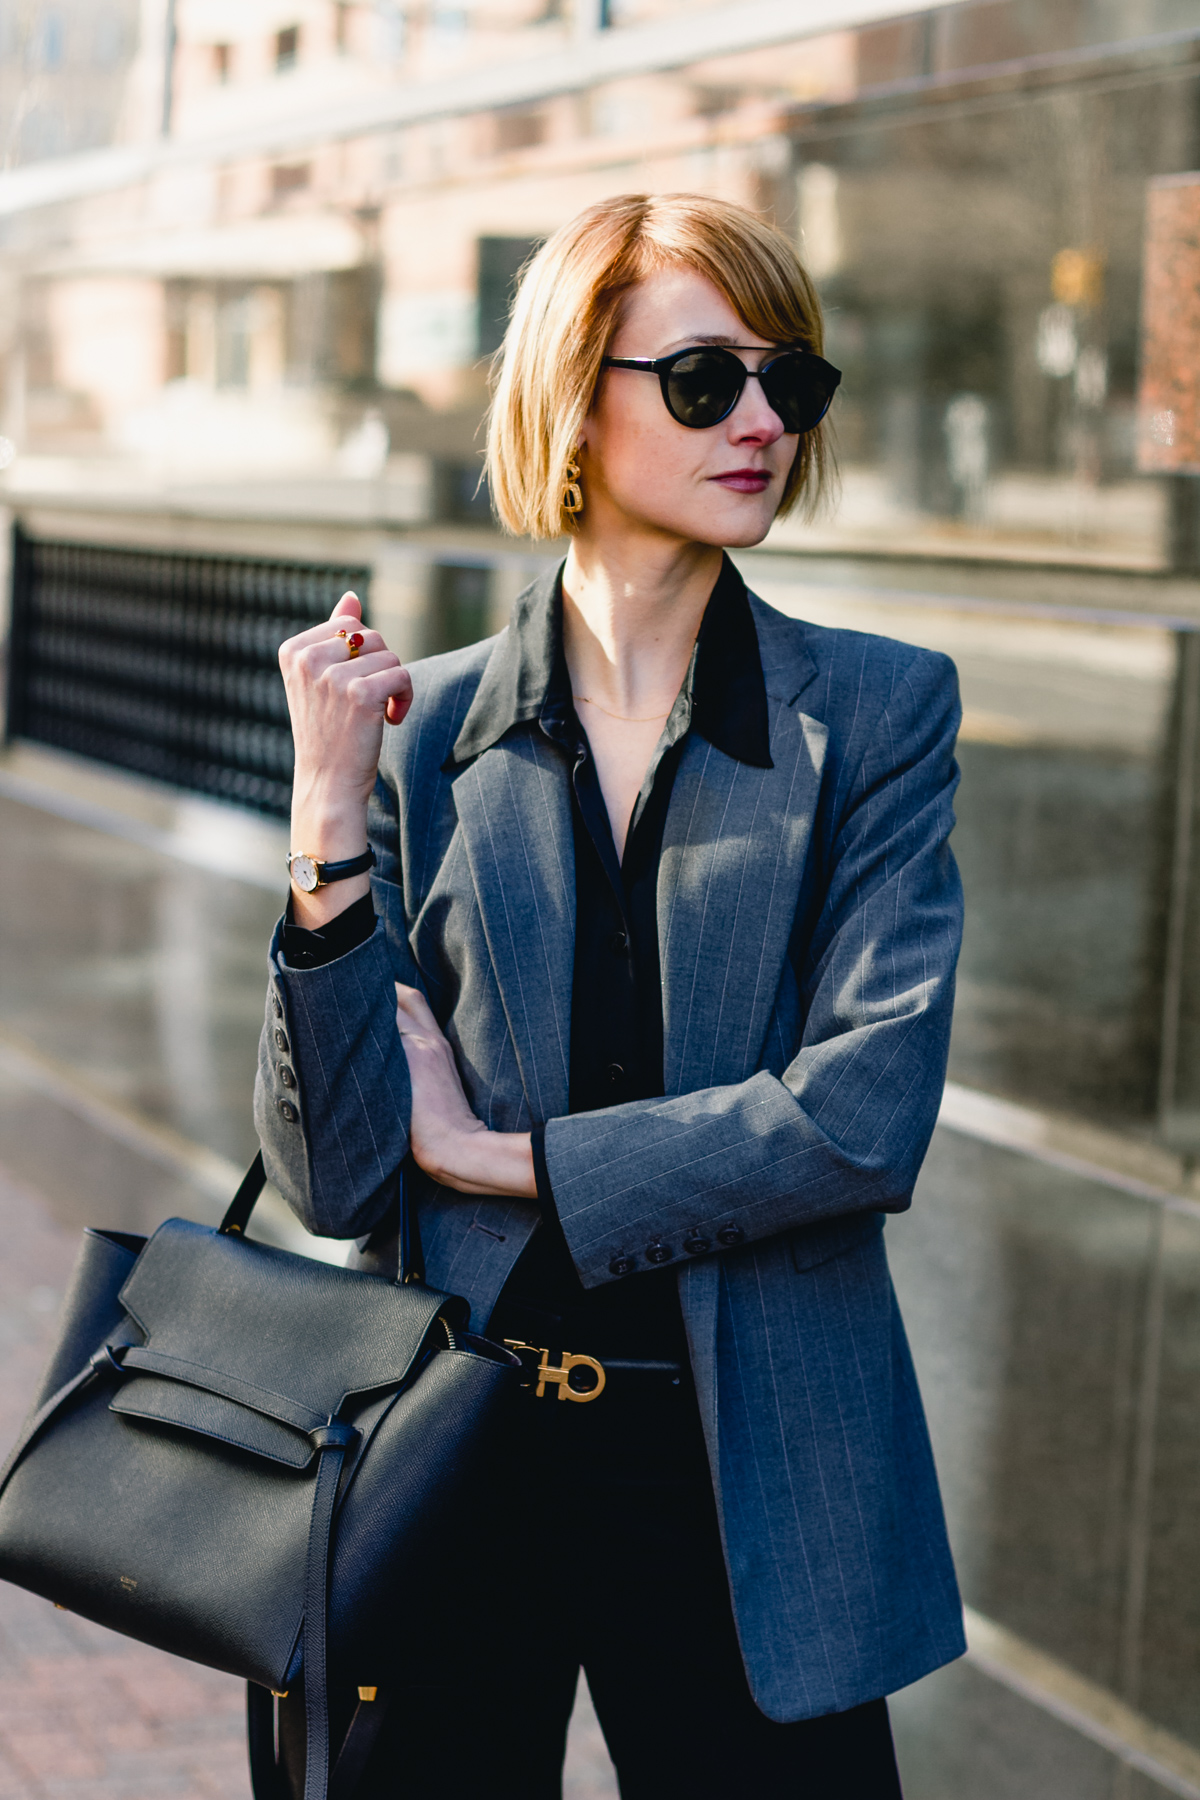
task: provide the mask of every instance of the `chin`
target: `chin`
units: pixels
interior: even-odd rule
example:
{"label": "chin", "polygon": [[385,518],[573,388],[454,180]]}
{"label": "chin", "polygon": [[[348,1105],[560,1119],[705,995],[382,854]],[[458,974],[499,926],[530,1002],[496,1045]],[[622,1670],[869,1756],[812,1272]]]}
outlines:
{"label": "chin", "polygon": [[714,508],[703,521],[697,521],[696,540],[729,548],[749,548],[763,542],[774,520],[777,508],[773,501],[764,501],[763,497],[748,496],[749,505]]}
{"label": "chin", "polygon": [[723,547],[732,548],[750,548],[759,544],[765,539],[774,520],[774,512],[770,516],[753,522],[746,522],[738,528],[731,527],[719,540]]}

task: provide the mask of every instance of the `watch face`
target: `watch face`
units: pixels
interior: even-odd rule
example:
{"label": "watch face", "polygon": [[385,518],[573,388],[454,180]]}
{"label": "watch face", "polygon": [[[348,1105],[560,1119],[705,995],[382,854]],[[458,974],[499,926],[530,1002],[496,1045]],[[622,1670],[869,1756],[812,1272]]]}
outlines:
{"label": "watch face", "polygon": [[310,856],[302,854],[292,857],[290,868],[291,878],[296,887],[303,892],[310,893],[315,891],[319,885],[317,867],[314,859]]}

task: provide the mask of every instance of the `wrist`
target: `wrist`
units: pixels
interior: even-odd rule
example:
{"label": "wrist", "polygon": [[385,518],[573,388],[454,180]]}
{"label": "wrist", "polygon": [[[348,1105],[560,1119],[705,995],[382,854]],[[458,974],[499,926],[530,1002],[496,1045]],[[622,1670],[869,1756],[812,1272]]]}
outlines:
{"label": "wrist", "polygon": [[445,1142],[438,1169],[430,1172],[444,1184],[466,1193],[501,1194],[536,1199],[536,1187],[530,1134],[492,1131],[481,1122],[456,1129]]}
{"label": "wrist", "polygon": [[351,807],[316,806],[294,801],[291,814],[290,833],[290,849],[293,854],[305,854],[324,862],[346,860],[362,853],[368,844],[366,803]]}

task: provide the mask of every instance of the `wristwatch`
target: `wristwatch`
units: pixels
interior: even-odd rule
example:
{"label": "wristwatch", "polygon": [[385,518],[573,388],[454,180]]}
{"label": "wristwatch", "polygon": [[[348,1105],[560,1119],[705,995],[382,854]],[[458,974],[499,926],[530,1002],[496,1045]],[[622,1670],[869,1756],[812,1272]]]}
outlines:
{"label": "wristwatch", "polygon": [[321,862],[311,855],[302,853],[288,853],[287,864],[291,880],[300,891],[310,893],[327,884],[352,877],[366,872],[375,866],[376,858],[373,849],[369,848],[354,858],[331,862]]}

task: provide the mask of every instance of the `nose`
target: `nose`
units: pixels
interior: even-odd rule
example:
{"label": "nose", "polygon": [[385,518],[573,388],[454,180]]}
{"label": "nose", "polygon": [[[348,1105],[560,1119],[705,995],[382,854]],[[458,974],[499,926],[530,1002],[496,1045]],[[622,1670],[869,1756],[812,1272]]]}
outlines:
{"label": "nose", "polygon": [[785,434],[785,428],[782,421],[769,405],[756,372],[751,371],[735,407],[725,422],[730,442],[769,445]]}

